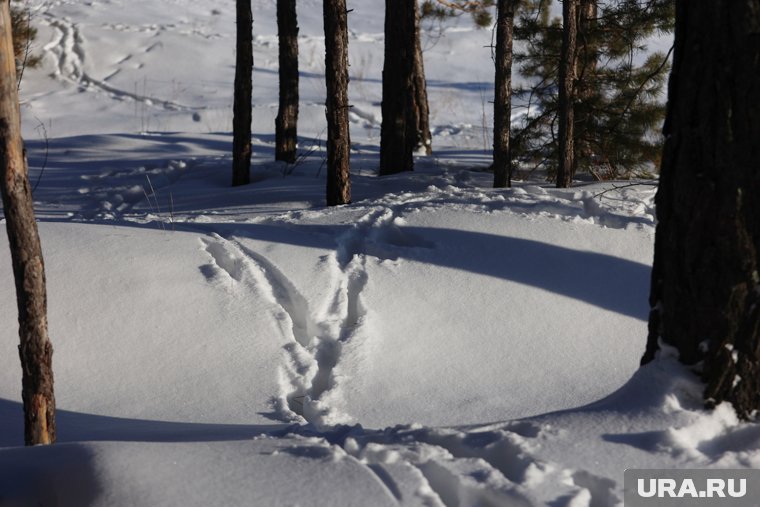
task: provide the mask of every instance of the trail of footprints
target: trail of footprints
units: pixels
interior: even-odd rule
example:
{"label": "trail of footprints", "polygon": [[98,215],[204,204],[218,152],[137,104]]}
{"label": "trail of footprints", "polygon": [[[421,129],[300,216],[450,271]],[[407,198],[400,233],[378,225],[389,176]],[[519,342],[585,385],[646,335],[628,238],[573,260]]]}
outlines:
{"label": "trail of footprints", "polygon": [[368,314],[361,297],[368,282],[367,257],[397,258],[398,248],[432,248],[431,244],[400,229],[397,225],[398,211],[392,207],[376,206],[338,237],[335,251],[325,261],[333,263],[332,293],[321,318],[316,322],[306,299],[287,275],[263,255],[250,249],[233,237],[225,238],[215,233],[201,240],[215,267],[228,275],[236,286],[271,302],[291,362],[286,368],[289,391],[280,396],[280,414],[297,414],[311,424],[289,427],[281,436],[289,433],[326,440],[339,453],[345,453],[375,475],[398,505],[439,507],[492,506],[530,506],[538,503],[533,491],[539,491],[542,484],[563,484],[563,492],[550,504],[599,506],[620,504],[613,481],[537,459],[534,454],[545,431],[540,425],[529,422],[505,423],[502,427],[465,430],[399,427],[378,431],[343,425],[327,401],[339,385],[334,370],[339,363],[344,345],[356,337]]}
{"label": "trail of footprints", "polygon": [[339,382],[334,371],[340,360],[344,345],[354,339],[364,323],[367,312],[362,300],[362,294],[368,282],[366,265],[368,257],[380,259],[397,259],[400,249],[417,248],[431,248],[430,244],[412,234],[404,233],[398,225],[398,214],[393,208],[378,206],[370,209],[366,214],[337,237],[335,251],[322,260],[333,275],[330,294],[323,303],[324,308],[311,308],[308,302],[288,276],[263,255],[250,249],[233,237],[227,238],[214,234],[204,241],[205,248],[215,265],[257,296],[267,298],[275,309],[275,318],[286,343],[285,348],[290,353],[290,364],[285,367],[291,391],[282,396],[278,407],[283,414],[294,413],[317,425],[351,422],[350,416],[330,406],[325,397],[340,403]]}
{"label": "trail of footprints", "polygon": [[290,391],[283,396],[284,406],[278,407],[282,413],[289,411],[304,417],[308,422],[320,424],[330,416],[331,408],[320,402],[323,394],[335,387],[333,370],[339,361],[343,345],[352,338],[355,329],[360,326],[364,311],[360,298],[367,278],[362,261],[354,260],[340,270],[341,279],[334,282],[334,293],[326,315],[318,323],[313,320],[308,302],[287,276],[264,256],[248,248],[233,238],[227,239],[215,234],[209,239],[203,239],[206,250],[215,264],[237,282],[269,300],[275,308],[275,318],[286,341],[285,349],[290,354],[290,364],[286,366]]}
{"label": "trail of footprints", "polygon": [[[44,46],[43,50],[53,55],[56,62],[55,77],[73,83],[86,90],[91,90],[106,94],[117,100],[129,100],[151,106],[156,105],[164,109],[174,111],[186,111],[190,112],[204,109],[204,107],[193,107],[181,104],[171,100],[166,100],[133,92],[117,88],[109,84],[107,80],[117,74],[118,70],[105,79],[97,79],[88,74],[85,70],[86,53],[84,47],[84,39],[77,24],[72,22],[65,18],[58,18],[49,12],[45,12],[42,20],[54,29],[55,38],[49,43]],[[148,47],[144,51],[149,52],[155,48],[160,42]],[[130,55],[122,59],[119,63],[126,61],[132,57]]]}

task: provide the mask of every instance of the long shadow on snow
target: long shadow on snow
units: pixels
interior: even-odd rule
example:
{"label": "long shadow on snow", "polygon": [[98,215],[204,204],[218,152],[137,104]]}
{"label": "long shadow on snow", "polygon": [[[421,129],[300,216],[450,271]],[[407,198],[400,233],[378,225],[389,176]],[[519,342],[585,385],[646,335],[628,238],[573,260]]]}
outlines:
{"label": "long shadow on snow", "polygon": [[[427,88],[434,88],[453,89],[458,90],[476,92],[492,90],[494,86],[492,82],[475,81],[461,82],[438,80],[427,80]],[[351,82],[370,83],[381,85],[383,80],[379,77],[367,77],[359,74],[351,73],[349,77]],[[306,79],[317,79],[324,80],[326,74],[299,70],[299,77]],[[279,73],[277,69],[254,68],[254,73],[275,75]]]}
{"label": "long shadow on snow", "polygon": [[[95,415],[56,409],[57,439],[58,443],[94,441],[123,441],[146,442],[203,442],[243,440],[283,429],[289,425],[283,423],[267,425],[219,424],[174,422],[146,420]],[[0,398],[0,448],[7,447],[22,446],[24,441],[23,426],[23,410],[20,403]]]}
{"label": "long shadow on snow", "polygon": [[[295,224],[271,225],[265,224],[175,223],[175,231],[207,234],[214,233],[267,242],[331,250],[337,249],[347,263],[353,254],[363,254],[390,260],[404,259],[498,278],[530,286],[585,302],[603,309],[645,321],[649,310],[646,300],[651,268],[644,264],[601,253],[572,249],[534,240],[461,230],[418,227],[409,226],[379,234],[372,230],[351,241],[350,245],[340,244],[340,238],[345,238],[353,225],[313,225]],[[99,223],[109,225],[156,229],[156,225],[105,221]],[[499,256],[479,256],[478,252],[500,252]],[[43,221],[71,223],[69,221],[52,219]],[[502,304],[510,304],[506,296]],[[494,304],[490,300],[483,304]]]}
{"label": "long shadow on snow", "polygon": [[[363,253],[382,258],[395,260],[401,258],[508,280],[580,300],[598,307],[645,321],[647,315],[646,292],[649,283],[651,268],[647,265],[597,252],[576,250],[538,241],[463,230],[416,227],[401,227],[401,234],[368,238],[357,244],[358,250],[351,253]],[[330,245],[331,239],[340,237],[352,226],[289,225],[285,228],[275,226],[234,224],[229,232],[234,235],[264,241],[320,248],[335,248],[335,244]],[[500,252],[501,256],[479,256],[476,252]],[[506,298],[503,304],[510,304]]]}
{"label": "long shadow on snow", "polygon": [[0,449],[0,506],[82,506],[94,504],[102,489],[98,482],[93,452],[84,445],[78,443]]}
{"label": "long shadow on snow", "polygon": [[[323,180],[327,171],[323,168],[324,139],[299,136],[299,154],[306,157],[294,167],[274,160],[274,134],[254,134],[254,159],[251,172],[252,182],[268,181],[265,189],[230,188],[229,157],[232,136],[228,133],[212,133],[201,135],[174,133],[150,134],[123,134],[87,135],[50,139],[48,144],[41,140],[29,140],[25,143],[29,161],[29,178],[35,188],[34,200],[48,205],[44,213],[63,216],[82,211],[83,199],[98,193],[124,191],[131,187],[140,186],[165,210],[172,209],[176,212],[195,211],[199,206],[205,210],[251,203],[250,191],[257,192],[256,202],[278,202],[292,194],[294,185],[303,186],[304,199],[317,205],[324,204],[323,185],[313,185],[318,174]],[[175,171],[175,177],[190,180],[200,176],[204,184],[172,195],[164,187],[171,182],[162,172],[172,159],[189,163],[187,171]],[[355,176],[367,172],[374,174],[379,147],[354,142],[352,158]],[[143,200],[143,194],[138,191],[138,200]]]}

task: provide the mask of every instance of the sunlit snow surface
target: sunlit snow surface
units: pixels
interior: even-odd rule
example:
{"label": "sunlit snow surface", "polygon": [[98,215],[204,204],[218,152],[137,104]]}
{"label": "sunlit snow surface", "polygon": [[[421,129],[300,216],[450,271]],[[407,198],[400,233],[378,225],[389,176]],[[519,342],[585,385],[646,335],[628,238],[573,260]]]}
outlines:
{"label": "sunlit snow surface", "polygon": [[2,335],[0,355],[0,505],[510,505],[601,506],[621,504],[625,468],[759,467],[760,430],[738,423],[728,406],[706,414],[694,375],[667,356],[638,371],[646,334],[647,300],[654,227],[654,184],[579,183],[571,190],[556,190],[535,174],[505,190],[490,189],[489,158],[492,85],[489,30],[474,30],[466,17],[440,28],[429,23],[424,34],[435,155],[417,158],[414,173],[378,178],[383,2],[349,1],[353,205],[325,209],[324,54],[321,1],[299,0],[301,85],[300,158],[295,167],[273,162],[273,123],[277,105],[277,47],[274,1],[254,1],[255,36],[253,185],[230,189],[231,109],[234,68],[234,2],[230,0],[29,1],[43,65],[26,71],[21,90],[24,125],[48,277],[50,333],[54,346],[59,445],[24,449],[15,303],[7,241],[0,245]]}

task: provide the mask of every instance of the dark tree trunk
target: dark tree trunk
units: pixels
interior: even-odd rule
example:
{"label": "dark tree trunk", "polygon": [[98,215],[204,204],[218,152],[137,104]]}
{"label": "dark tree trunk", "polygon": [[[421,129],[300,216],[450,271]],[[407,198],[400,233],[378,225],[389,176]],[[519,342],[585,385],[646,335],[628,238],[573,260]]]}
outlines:
{"label": "dark tree trunk", "polygon": [[493,153],[494,165],[494,188],[502,188],[511,186],[512,173],[511,168],[510,140],[511,112],[511,82],[513,35],[515,4],[515,0],[499,0],[497,6],[497,36],[495,52],[495,88],[494,111],[494,149]]}
{"label": "dark tree trunk", "polygon": [[432,155],[432,137],[430,129],[429,116],[429,108],[423,56],[420,34],[420,13],[417,1],[415,0],[415,32],[414,75],[414,105],[416,118],[417,132],[416,149],[424,149],[426,155]]}
{"label": "dark tree trunk", "polygon": [[572,185],[574,165],[574,109],[575,101],[576,55],[578,16],[578,0],[563,0],[563,32],[559,70],[559,92],[558,96],[559,120],[558,132],[559,142],[559,156],[556,182],[556,186],[566,188]]}
{"label": "dark tree trunk", "polygon": [[760,209],[760,31],[760,0],[714,0],[707,2],[680,0],[676,1],[676,27],[673,65],[669,86],[668,109],[664,132],[666,140],[656,202],[658,219],[650,301],[649,337],[643,364],[653,359],[660,340],[677,348],[683,363],[694,364],[702,361],[702,375],[706,383],[705,400],[708,407],[729,400],[741,417],[748,418],[760,408]]}
{"label": "dark tree trunk", "polygon": [[326,57],[325,61],[327,94],[326,106],[327,128],[327,185],[326,198],[328,206],[347,204],[351,202],[350,168],[350,141],[348,117],[349,102],[348,97],[348,37],[346,0],[323,0]]}
{"label": "dark tree trunk", "polygon": [[236,0],[236,18],[237,24],[236,47],[236,65],[234,89],[233,120],[233,172],[232,185],[236,186],[250,183],[250,165],[252,152],[251,143],[253,47],[252,42],[252,13],[250,0]]}
{"label": "dark tree trunk", "polygon": [[52,363],[52,346],[48,338],[46,285],[44,265],[28,179],[26,162],[20,132],[20,115],[18,102],[15,63],[11,32],[11,20],[8,0],[3,0],[0,6],[0,166],[3,172],[0,182],[6,226],[11,253],[17,298],[20,343],[19,350],[22,369],[22,396],[24,409],[26,445],[49,444],[55,442],[56,434]]}
{"label": "dark tree trunk", "polygon": [[416,0],[386,0],[383,82],[381,139],[380,154],[380,174],[384,175],[413,170],[413,153],[417,144],[418,134],[417,116],[414,103],[415,99],[414,59],[416,42],[415,19],[416,21]]}
{"label": "dark tree trunk", "polygon": [[298,48],[298,27],[295,0],[277,0],[277,16],[279,43],[279,110],[275,122],[276,130],[275,159],[293,164],[296,160],[297,130],[299,91]]}
{"label": "dark tree trunk", "polygon": [[576,78],[576,90],[577,102],[574,113],[575,120],[573,174],[577,172],[579,160],[589,160],[594,151],[590,134],[592,130],[593,113],[588,106],[594,94],[598,85],[595,75],[597,70],[598,52],[596,37],[597,0],[581,0],[579,5],[578,22]]}

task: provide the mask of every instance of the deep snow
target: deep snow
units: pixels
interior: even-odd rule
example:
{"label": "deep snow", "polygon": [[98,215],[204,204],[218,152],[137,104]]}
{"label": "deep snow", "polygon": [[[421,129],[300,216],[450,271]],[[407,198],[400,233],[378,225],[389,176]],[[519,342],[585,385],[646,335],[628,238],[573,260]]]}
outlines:
{"label": "deep snow", "polygon": [[254,184],[229,188],[235,3],[230,0],[88,0],[30,1],[44,65],[27,71],[21,89],[26,140],[49,282],[50,332],[54,347],[59,445],[23,449],[15,304],[7,241],[0,238],[0,268],[7,290],[0,292],[0,505],[506,505],[601,506],[621,504],[625,468],[760,467],[760,430],[737,421],[729,406],[704,413],[695,376],[668,355],[638,370],[646,333],[647,298],[654,226],[654,184],[578,183],[575,189],[555,190],[536,175],[507,190],[491,190],[488,166],[491,85],[490,32],[473,28],[466,17],[450,22],[441,34],[431,25],[425,36],[435,154],[417,158],[415,173],[376,178],[379,136],[383,9],[380,2],[350,1],[353,205],[324,208],[324,67],[320,1],[299,0],[301,79],[300,161],[294,167],[272,162],[277,81],[274,1],[255,1]]}

